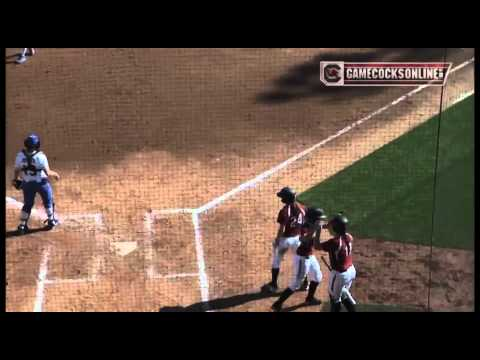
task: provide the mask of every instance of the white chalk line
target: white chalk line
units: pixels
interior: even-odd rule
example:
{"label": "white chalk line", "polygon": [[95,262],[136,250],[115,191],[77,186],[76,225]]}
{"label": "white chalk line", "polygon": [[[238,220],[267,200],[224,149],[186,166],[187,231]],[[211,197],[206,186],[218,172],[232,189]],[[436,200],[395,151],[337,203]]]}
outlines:
{"label": "white chalk line", "polygon": [[154,255],[153,244],[154,230],[153,226],[155,215],[151,212],[146,212],[144,220],[144,226],[146,234],[144,245],[145,257],[147,265],[148,263],[148,267],[146,270],[147,276],[150,278],[154,278],[156,274],[155,269],[153,262]]}
{"label": "white chalk line", "polygon": [[[100,256],[94,256],[89,277],[76,279],[47,279],[47,266],[51,251],[51,245],[43,252],[38,278],[36,296],[34,306],[34,312],[41,312],[43,308],[45,285],[56,284],[61,284],[89,282],[95,282],[101,265],[102,260]],[[91,219],[95,223],[95,227],[102,229],[105,228],[102,213],[93,213],[91,214],[77,214],[58,216],[61,226],[65,226],[70,221],[82,221],[86,219]],[[6,197],[6,203],[7,207],[18,209],[22,208],[24,204],[16,199],[10,197]],[[37,209],[33,208],[29,217],[39,220],[43,220],[48,217],[45,212]]]}
{"label": "white chalk line", "polygon": [[184,278],[193,277],[197,277],[200,275],[197,273],[180,273],[164,274],[156,273],[151,276],[152,279],[167,279]]}
{"label": "white chalk line", "polygon": [[194,229],[197,260],[198,271],[199,277],[201,298],[203,305],[204,303],[205,310],[208,310],[209,292],[209,284],[206,269],[203,245],[200,224],[199,214],[195,211],[192,215],[192,220]]}
{"label": "white chalk line", "polygon": [[42,312],[43,308],[44,298],[44,293],[47,275],[48,267],[48,262],[50,254],[50,246],[47,246],[42,255],[37,282],[37,286],[36,295],[35,299],[33,312]]}
{"label": "white chalk line", "polygon": [[55,279],[47,279],[45,280],[45,284],[53,285],[62,284],[74,284],[94,282],[97,280],[93,278],[59,278],[57,279],[53,278]]}
{"label": "white chalk line", "polygon": [[474,90],[472,90],[462,95],[453,101],[450,106],[452,106],[460,102],[473,95],[474,94]]}
{"label": "white chalk line", "polygon": [[[62,224],[71,221],[80,221],[86,219],[92,219],[99,228],[104,226],[102,214],[100,213],[88,213],[86,214],[76,214],[60,216],[61,215],[56,214],[61,225]],[[38,220],[45,220],[47,217],[46,211],[33,208],[29,217]],[[6,197],[6,206],[12,208],[18,209],[22,209],[23,203],[15,199],[10,197]]]}
{"label": "white chalk line", "polygon": [[183,214],[190,214],[196,211],[196,209],[192,209],[187,208],[183,209],[169,209],[157,210],[153,210],[152,209],[151,214],[157,217],[158,216],[164,215]]}
{"label": "white chalk line", "polygon": [[[202,241],[200,227],[200,222],[197,211],[194,209],[167,209],[165,210],[155,210],[145,213],[144,220],[144,228],[146,233],[145,248],[145,256],[148,267],[146,271],[149,278],[156,279],[187,277],[194,276],[198,277],[201,299],[205,305],[209,299],[209,284],[207,275]],[[194,231],[195,247],[196,258],[198,273],[163,275],[158,273],[155,268],[153,262],[154,255],[153,244],[153,238],[155,234],[154,225],[154,220],[157,218],[161,218],[166,215],[187,214],[191,214]]]}
{"label": "white chalk line", "polygon": [[[205,263],[198,215],[195,209],[167,209],[165,210],[155,210],[145,213],[144,220],[144,227],[146,232],[145,249],[145,256],[148,267],[146,271],[149,278],[157,279],[183,277],[198,276],[200,291],[202,302],[208,302],[209,287],[208,278],[206,272],[206,267]],[[193,274],[179,274],[163,275],[158,273],[155,268],[153,261],[154,256],[153,243],[153,238],[155,233],[154,226],[154,220],[165,215],[186,214],[191,213],[194,232],[195,244],[198,272]]]}

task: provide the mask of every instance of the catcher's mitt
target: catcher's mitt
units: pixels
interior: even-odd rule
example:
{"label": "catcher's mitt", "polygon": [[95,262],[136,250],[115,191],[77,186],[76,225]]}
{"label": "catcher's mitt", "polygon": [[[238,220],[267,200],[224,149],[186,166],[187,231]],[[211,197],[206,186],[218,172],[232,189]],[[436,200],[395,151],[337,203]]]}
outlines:
{"label": "catcher's mitt", "polygon": [[16,179],[12,181],[12,185],[18,190],[20,190],[22,187],[22,181],[17,179]]}

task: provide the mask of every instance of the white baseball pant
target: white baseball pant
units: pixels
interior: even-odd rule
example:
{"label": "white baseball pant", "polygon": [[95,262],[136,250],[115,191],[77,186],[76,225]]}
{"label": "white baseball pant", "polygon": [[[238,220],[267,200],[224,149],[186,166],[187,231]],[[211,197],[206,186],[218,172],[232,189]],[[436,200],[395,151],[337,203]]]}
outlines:
{"label": "white baseball pant", "polygon": [[341,273],[335,270],[330,271],[329,288],[329,294],[334,302],[339,302],[348,297],[354,305],[356,303],[349,291],[353,282],[356,277],[356,272],[355,268],[352,264],[345,272]]}

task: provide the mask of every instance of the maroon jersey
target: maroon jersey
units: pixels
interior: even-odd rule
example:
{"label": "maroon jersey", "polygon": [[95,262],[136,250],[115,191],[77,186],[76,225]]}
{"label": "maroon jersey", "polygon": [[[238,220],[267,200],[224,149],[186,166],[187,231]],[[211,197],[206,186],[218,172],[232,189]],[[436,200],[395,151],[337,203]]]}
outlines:
{"label": "maroon jersey", "polygon": [[300,245],[297,249],[296,253],[298,254],[296,255],[307,257],[313,254],[314,239],[313,236],[306,236],[308,229],[303,228],[301,231],[302,232],[300,240]]}
{"label": "maroon jersey", "polygon": [[341,236],[335,237],[321,244],[321,249],[329,253],[330,262],[332,269],[339,272],[343,272],[347,270],[352,264],[352,246],[353,238],[351,234],[347,233]]}
{"label": "maroon jersey", "polygon": [[305,212],[306,210],[304,206],[297,202],[293,202],[295,203],[285,205],[280,211],[278,215],[277,222],[280,224],[285,226],[283,236],[288,237],[297,236],[301,234],[301,227],[304,221]]}

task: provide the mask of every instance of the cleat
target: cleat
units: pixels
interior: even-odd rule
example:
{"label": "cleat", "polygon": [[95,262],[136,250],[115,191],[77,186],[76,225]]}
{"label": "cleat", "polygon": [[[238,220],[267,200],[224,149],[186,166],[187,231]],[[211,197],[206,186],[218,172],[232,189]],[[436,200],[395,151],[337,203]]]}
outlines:
{"label": "cleat", "polygon": [[17,229],[18,233],[21,235],[26,234],[28,231],[29,230],[27,225],[20,224]]}
{"label": "cleat", "polygon": [[316,298],[310,298],[312,299],[307,299],[305,300],[305,304],[311,306],[315,305],[319,305],[323,302],[322,301]]}
{"label": "cleat", "polygon": [[261,291],[264,292],[268,293],[275,294],[278,292],[278,286],[275,286],[271,283],[269,283],[262,286]]}
{"label": "cleat", "polygon": [[20,56],[14,61],[18,64],[22,64],[26,62],[27,60],[26,56]]}
{"label": "cleat", "polygon": [[46,227],[49,230],[53,229],[54,227],[58,225],[58,221],[55,219],[51,220],[46,220],[45,223],[47,224]]}
{"label": "cleat", "polygon": [[307,291],[308,291],[309,285],[308,279],[307,281],[306,278],[300,287],[297,291],[302,291],[300,292]]}
{"label": "cleat", "polygon": [[274,294],[278,292],[278,286],[276,286],[272,284],[269,284],[266,286],[267,292]]}
{"label": "cleat", "polygon": [[282,305],[280,304],[274,303],[271,307],[272,311],[275,312],[281,312],[282,308]]}

